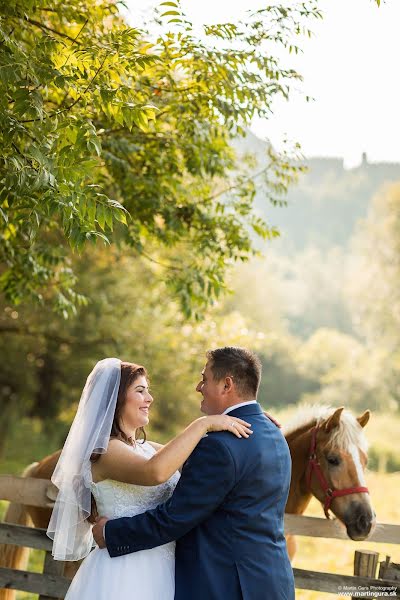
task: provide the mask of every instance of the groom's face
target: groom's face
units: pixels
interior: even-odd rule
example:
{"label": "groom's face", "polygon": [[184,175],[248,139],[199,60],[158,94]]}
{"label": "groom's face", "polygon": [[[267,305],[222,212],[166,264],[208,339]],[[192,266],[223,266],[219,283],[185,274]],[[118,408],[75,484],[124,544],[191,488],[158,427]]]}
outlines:
{"label": "groom's face", "polygon": [[224,379],[219,382],[215,381],[210,362],[207,363],[202,372],[202,380],[197,384],[196,389],[203,397],[200,408],[202,412],[209,415],[222,413],[225,409],[224,402],[225,398],[223,394],[224,386]]}

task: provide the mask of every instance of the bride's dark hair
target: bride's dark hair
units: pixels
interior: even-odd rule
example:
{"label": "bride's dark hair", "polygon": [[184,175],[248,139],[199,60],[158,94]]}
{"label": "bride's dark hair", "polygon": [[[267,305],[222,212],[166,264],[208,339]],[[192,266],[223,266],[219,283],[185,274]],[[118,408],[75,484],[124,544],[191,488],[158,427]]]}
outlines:
{"label": "bride's dark hair", "polygon": [[[123,441],[130,446],[134,446],[135,440],[127,436],[121,428],[121,412],[125,404],[127,391],[132,384],[140,377],[143,376],[149,381],[147,372],[145,367],[133,363],[121,362],[121,376],[115,411],[111,429],[110,438],[116,438]],[[97,508],[92,494],[92,507],[91,514],[88,519],[93,522],[98,515]],[[144,427],[137,428],[142,437],[142,443],[146,442],[146,433]],[[90,458],[91,462],[95,462],[100,458],[101,454],[97,453],[93,453]]]}
{"label": "bride's dark hair", "polygon": [[[132,363],[123,362],[121,364],[121,377],[113,422],[112,425],[110,437],[121,439],[130,445],[134,445],[135,442],[124,433],[121,427],[121,412],[125,404],[127,391],[130,386],[139,378],[137,377],[144,376],[148,382],[148,375],[146,370],[143,366]],[[138,429],[143,438],[142,443],[146,442],[146,434],[144,428],[142,427]]]}

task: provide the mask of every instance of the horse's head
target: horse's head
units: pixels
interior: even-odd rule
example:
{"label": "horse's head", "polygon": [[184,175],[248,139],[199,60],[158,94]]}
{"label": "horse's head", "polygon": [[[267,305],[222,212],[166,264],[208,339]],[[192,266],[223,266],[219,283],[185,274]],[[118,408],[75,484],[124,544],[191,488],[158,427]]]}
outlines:
{"label": "horse's head", "polygon": [[320,420],[312,431],[310,453],[307,474],[309,488],[313,495],[324,504],[326,516],[330,509],[341,522],[346,526],[348,536],[354,540],[363,540],[368,536],[375,522],[375,515],[368,490],[365,482],[364,473],[367,462],[367,443],[363,430],[370,417],[370,411],[365,411],[358,419],[342,408],[338,408],[330,416]]}

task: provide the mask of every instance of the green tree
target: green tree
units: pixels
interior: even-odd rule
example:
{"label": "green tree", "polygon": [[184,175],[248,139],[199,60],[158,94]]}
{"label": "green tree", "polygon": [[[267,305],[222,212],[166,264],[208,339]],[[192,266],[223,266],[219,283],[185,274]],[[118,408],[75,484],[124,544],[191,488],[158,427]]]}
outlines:
{"label": "green tree", "polygon": [[[152,411],[150,435],[165,440],[199,414],[199,396],[195,391],[205,359],[206,348],[227,344],[240,345],[259,348],[261,341],[239,313],[233,312],[222,315],[215,309],[208,311],[200,323],[187,323],[178,305],[160,276],[161,267],[157,264],[131,260],[115,248],[97,247],[85,249],[82,258],[75,257],[73,266],[78,278],[78,292],[84,295],[91,293],[92,297],[90,304],[77,307],[76,318],[66,319],[53,313],[50,306],[45,307],[21,305],[18,309],[0,304],[0,401],[2,412],[0,423],[0,455],[9,448],[7,457],[15,458],[20,450],[7,443],[18,435],[17,431],[28,422],[33,437],[42,435],[43,447],[39,452],[50,452],[60,446],[71,423],[86,377],[98,360],[107,356],[116,356],[124,360],[144,364],[148,369],[155,400]],[[31,460],[36,457],[28,452],[25,458]]]}
{"label": "green tree", "polygon": [[370,343],[379,343],[385,345],[389,350],[400,351],[400,267],[399,263],[400,247],[400,184],[392,184],[382,189],[373,199],[367,218],[360,222],[352,244],[352,252],[354,256],[348,288],[352,299],[353,315],[358,329]]}
{"label": "green tree", "polygon": [[[13,0],[0,6],[0,203],[1,267],[0,288],[12,304],[25,300],[53,304],[64,316],[84,299],[76,293],[76,275],[72,267],[70,248],[80,251],[88,241],[119,242],[132,249],[132,253],[167,261],[166,281],[179,296],[185,314],[198,310],[219,295],[228,263],[246,259],[252,252],[251,231],[266,238],[276,232],[253,213],[254,179],[237,168],[231,139],[243,134],[254,115],[268,117],[275,95],[288,96],[292,82],[301,78],[294,70],[282,67],[280,47],[297,52],[296,36],[309,34],[308,22],[321,16],[314,0],[286,8],[279,5],[256,11],[244,22],[204,27],[205,41],[199,40],[175,1],[166,3],[163,20],[170,19],[169,30],[154,26],[149,33],[127,26],[119,14],[117,3],[79,0]],[[296,170],[287,157],[269,150],[267,165],[259,176],[265,175],[268,197],[273,201],[284,193]]]}
{"label": "green tree", "polygon": [[371,348],[362,344],[358,339],[334,330],[320,328],[298,350],[296,361],[302,374],[319,383],[317,390],[303,395],[302,401],[319,403],[336,406],[343,405],[359,411],[368,408],[372,410],[382,410],[393,409],[396,405],[391,394],[390,388],[382,375],[382,371],[385,361],[385,354],[380,347]]}
{"label": "green tree", "polygon": [[353,262],[348,283],[348,290],[355,328],[365,341],[366,345],[372,349],[378,348],[384,355],[379,375],[389,388],[393,398],[400,406],[400,382],[399,378],[400,356],[400,267],[399,261],[400,249],[400,184],[392,184],[383,188],[373,199],[367,218],[361,221],[352,243]]}
{"label": "green tree", "polygon": [[305,372],[297,358],[302,342],[290,335],[271,331],[264,339],[264,343],[260,354],[263,370],[263,374],[259,394],[260,402],[267,406],[285,408],[290,405],[296,405],[305,394],[310,394],[320,389],[320,381],[311,373]]}

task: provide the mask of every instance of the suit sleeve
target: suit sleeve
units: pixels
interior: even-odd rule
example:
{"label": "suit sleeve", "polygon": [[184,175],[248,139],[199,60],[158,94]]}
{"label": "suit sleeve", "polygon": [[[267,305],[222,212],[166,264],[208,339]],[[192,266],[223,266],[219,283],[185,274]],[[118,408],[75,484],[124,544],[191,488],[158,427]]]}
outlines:
{"label": "suit sleeve", "polygon": [[180,480],[173,494],[169,500],[154,509],[132,517],[125,517],[107,521],[105,528],[105,536],[108,553],[113,557],[155,547],[180,538],[214,512],[234,486],[236,477],[234,460],[227,446],[212,434],[201,440],[184,466]]}

